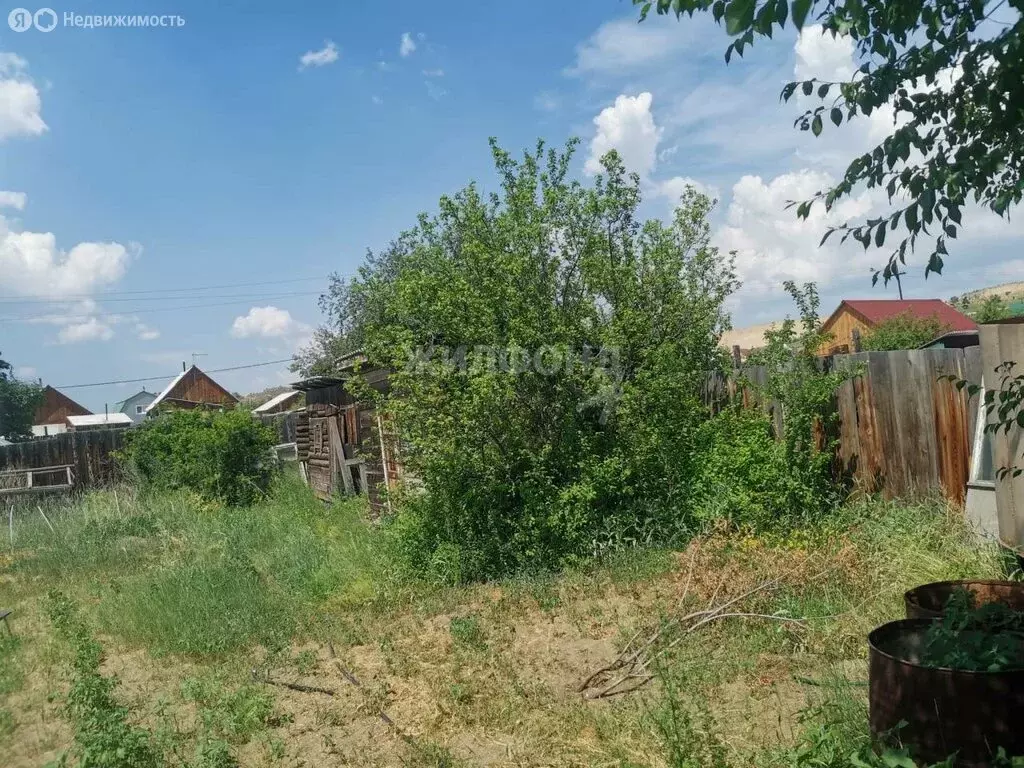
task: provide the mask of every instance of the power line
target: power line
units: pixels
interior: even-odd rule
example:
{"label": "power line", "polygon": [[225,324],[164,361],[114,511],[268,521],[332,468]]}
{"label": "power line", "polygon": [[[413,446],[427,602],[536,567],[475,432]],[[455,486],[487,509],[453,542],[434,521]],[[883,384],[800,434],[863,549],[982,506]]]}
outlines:
{"label": "power line", "polygon": [[[30,304],[68,304],[82,301],[91,300],[86,298],[76,299],[37,299],[33,298],[23,299],[0,297],[0,304],[7,305]],[[136,302],[173,301],[194,298],[186,295],[184,296],[142,296],[105,298],[101,299],[104,303],[115,302]],[[275,298],[275,295],[239,293],[241,294],[232,294],[214,295],[206,294],[195,298],[210,299],[234,299],[257,300],[265,298]],[[300,291],[277,294],[282,296],[303,295],[317,295],[322,291]]]}
{"label": "power line", "polygon": [[[0,318],[0,323],[38,321],[43,322],[56,318],[68,322],[87,320],[91,318],[109,318],[163,312],[176,312],[185,310],[238,305],[252,303],[252,298],[244,300],[167,307],[132,309],[125,309],[119,312],[109,313],[83,313],[65,315],[53,312],[39,315],[11,316]],[[321,292],[296,292],[290,293],[261,296],[261,300],[275,299],[301,295],[319,295]]]}
{"label": "power line", "polygon": [[[167,376],[159,376],[135,378],[83,384],[63,385],[55,388],[59,390],[102,386],[131,383],[140,383],[149,381],[164,380],[169,380],[174,378],[180,374],[175,373]],[[210,374],[261,367],[289,362],[293,362],[293,358],[287,358],[283,359],[209,370],[203,372]]]}
{"label": "power line", "polygon": [[[285,284],[303,282],[322,281],[324,277],[309,277],[253,282],[237,283],[188,287],[182,288],[165,288],[113,291],[91,294],[77,294],[61,297],[70,300],[79,300],[91,298],[102,298],[108,296],[131,295],[158,293],[178,293],[227,288],[235,288]],[[0,296],[0,300],[20,298],[35,299],[54,299],[54,297],[41,294],[20,296]]]}

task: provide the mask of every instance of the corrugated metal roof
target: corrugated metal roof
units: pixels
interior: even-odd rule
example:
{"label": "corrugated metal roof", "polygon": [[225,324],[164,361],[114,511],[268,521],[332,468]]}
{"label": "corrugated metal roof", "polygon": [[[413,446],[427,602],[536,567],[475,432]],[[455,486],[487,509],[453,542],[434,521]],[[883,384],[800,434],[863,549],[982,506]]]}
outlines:
{"label": "corrugated metal roof", "polygon": [[892,300],[867,299],[865,300],[844,300],[833,316],[845,305],[866,319],[872,325],[903,315],[908,315],[921,319],[935,318],[951,331],[978,330],[977,324],[971,319],[940,299],[922,299]]}
{"label": "corrugated metal roof", "polygon": [[296,390],[280,393],[258,407],[253,409],[253,413],[262,413],[268,411],[293,398],[297,397],[302,393]]}
{"label": "corrugated metal roof", "polygon": [[147,413],[161,403],[184,377],[189,372],[186,370],[177,375],[157,397],[147,406],[146,411]]}
{"label": "corrugated metal roof", "polygon": [[69,424],[74,427],[97,426],[108,424],[115,425],[121,424],[130,425],[134,422],[129,415],[119,412],[112,412],[107,414],[102,414],[75,416],[70,416],[66,417]]}
{"label": "corrugated metal roof", "polygon": [[314,376],[301,381],[292,383],[293,389],[304,392],[309,390],[318,389],[344,384],[349,379],[345,378],[324,376]]}

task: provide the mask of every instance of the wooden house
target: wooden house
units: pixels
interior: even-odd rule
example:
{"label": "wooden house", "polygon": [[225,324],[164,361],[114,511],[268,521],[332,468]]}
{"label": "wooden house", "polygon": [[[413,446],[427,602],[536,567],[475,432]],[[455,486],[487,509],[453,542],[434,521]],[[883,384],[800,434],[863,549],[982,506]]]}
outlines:
{"label": "wooden house", "polygon": [[330,500],[341,494],[367,494],[373,513],[379,514],[387,505],[380,491],[382,487],[392,488],[403,474],[397,438],[370,401],[357,400],[345,385],[357,375],[378,392],[386,393],[389,387],[387,370],[367,367],[365,357],[358,353],[342,359],[338,377],[317,376],[292,384],[293,388],[304,393],[306,404],[300,412],[296,432],[296,453],[304,479],[320,499]]}
{"label": "wooden house", "polygon": [[44,387],[42,399],[34,413],[32,431],[34,436],[46,436],[64,433],[67,429],[67,417],[72,416],[82,416],[93,415],[90,411],[50,385]]}
{"label": "wooden house", "polygon": [[147,414],[154,414],[165,408],[176,408],[189,409],[198,408],[219,409],[232,409],[238,403],[238,399],[195,365],[186,369],[183,364],[183,371],[170,382],[167,386],[148,406],[146,410]]}
{"label": "wooden house", "polygon": [[839,306],[823,324],[823,330],[832,334],[832,338],[818,350],[821,355],[847,353],[857,351],[857,340],[881,323],[905,315],[921,319],[933,318],[946,327],[946,331],[978,331],[978,325],[971,319],[940,299],[873,300],[843,300]]}

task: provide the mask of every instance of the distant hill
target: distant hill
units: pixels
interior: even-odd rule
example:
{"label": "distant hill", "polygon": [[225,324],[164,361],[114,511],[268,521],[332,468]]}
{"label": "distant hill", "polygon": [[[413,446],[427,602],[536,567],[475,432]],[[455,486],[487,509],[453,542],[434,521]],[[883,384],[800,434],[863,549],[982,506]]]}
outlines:
{"label": "distant hill", "polygon": [[997,285],[970,291],[958,296],[953,296],[949,302],[968,315],[975,311],[988,298],[997,297],[1006,303],[1012,315],[1024,315],[1024,282],[1009,282]]}

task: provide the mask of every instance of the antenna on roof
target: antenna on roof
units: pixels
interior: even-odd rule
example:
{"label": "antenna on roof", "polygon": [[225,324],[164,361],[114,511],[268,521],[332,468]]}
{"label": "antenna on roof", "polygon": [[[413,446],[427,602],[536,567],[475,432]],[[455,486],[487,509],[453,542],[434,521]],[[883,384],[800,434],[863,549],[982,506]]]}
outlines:
{"label": "antenna on roof", "polygon": [[192,352],[192,361],[193,365],[197,365],[197,358],[207,356],[209,355],[206,353],[200,353]]}

